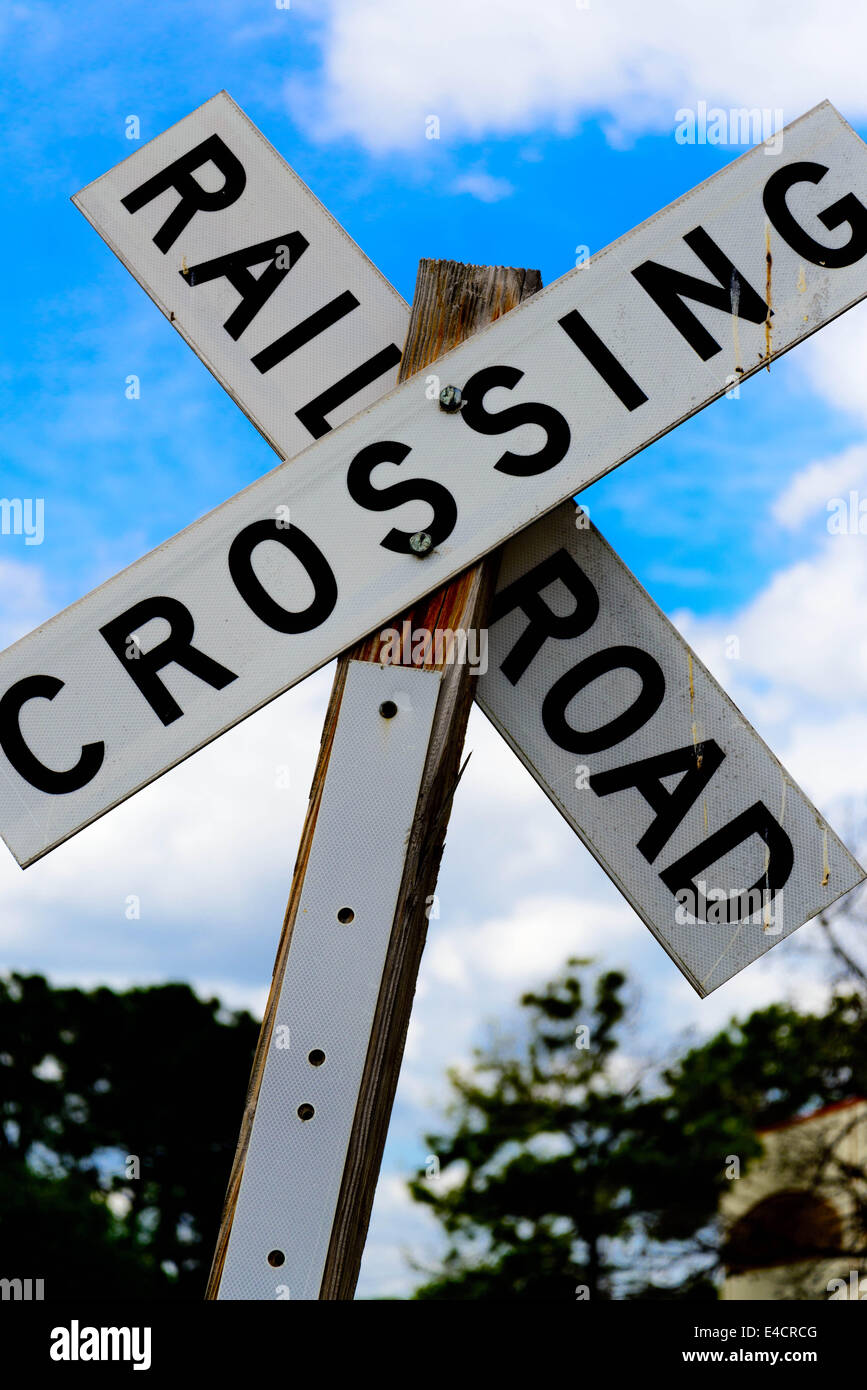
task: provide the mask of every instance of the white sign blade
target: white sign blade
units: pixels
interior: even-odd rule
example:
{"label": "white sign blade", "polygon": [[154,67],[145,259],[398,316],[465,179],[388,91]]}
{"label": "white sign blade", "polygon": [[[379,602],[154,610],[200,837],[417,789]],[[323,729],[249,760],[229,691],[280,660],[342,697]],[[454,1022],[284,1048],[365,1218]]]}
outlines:
{"label": "white sign blade", "polygon": [[505,549],[491,618],[487,672],[477,680],[478,703],[698,992],[707,995],[866,877],[865,873],[654,602],[579,509],[567,503],[514,538]]}
{"label": "white sign blade", "polygon": [[[419,375],[130,567],[0,656],[0,832],[22,865],[35,859],[562,501],[722,394],[734,373],[747,376],[867,295],[867,148],[827,102],[785,130],[782,157],[755,150],[438,362],[440,378],[463,388],[467,404],[458,416],[441,411]],[[423,530],[434,542],[422,559],[413,551],[412,537]]]}
{"label": "white sign blade", "polygon": [[[275,1298],[275,1283],[292,1302],[319,1297],[395,914],[401,891],[403,870],[442,680],[442,671],[394,668],[355,660],[349,666],[305,873],[274,1018],[275,1025],[263,1072],[219,1289],[220,1300]],[[397,719],[383,720],[378,707],[388,697],[400,708]],[[285,1254],[276,1272],[266,1258],[275,1247]],[[346,904],[352,904],[353,926],[342,925]],[[317,1050],[325,1064],[310,1063],[311,1050]],[[356,809],[349,829],[347,807]],[[370,776],[373,750],[377,775]],[[303,1123],[305,1109],[316,1121]]]}
{"label": "white sign blade", "polygon": [[404,301],[229,96],[223,91],[76,195],[74,202],[280,455],[287,459],[377,399],[394,382],[409,313]]}

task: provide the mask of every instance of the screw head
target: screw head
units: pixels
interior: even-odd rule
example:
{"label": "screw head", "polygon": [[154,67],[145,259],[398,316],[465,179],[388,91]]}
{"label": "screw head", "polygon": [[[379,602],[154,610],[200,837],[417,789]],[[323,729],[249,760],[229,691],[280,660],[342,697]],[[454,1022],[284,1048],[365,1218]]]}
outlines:
{"label": "screw head", "polygon": [[432,549],[433,543],[431,535],[426,532],[418,532],[411,536],[409,542],[410,547],[413,552],[421,556],[426,554]]}
{"label": "screw head", "polygon": [[448,413],[454,413],[460,410],[463,403],[462,393],[460,389],[453,385],[447,385],[440,391],[439,398],[440,409]]}

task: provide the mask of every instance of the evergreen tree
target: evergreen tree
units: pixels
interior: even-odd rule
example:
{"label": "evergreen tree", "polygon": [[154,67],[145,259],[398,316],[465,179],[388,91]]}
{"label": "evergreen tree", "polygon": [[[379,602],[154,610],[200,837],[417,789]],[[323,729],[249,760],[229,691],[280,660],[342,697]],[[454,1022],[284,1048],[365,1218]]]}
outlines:
{"label": "evergreen tree", "polygon": [[[430,1207],[448,1237],[447,1254],[414,1296],[423,1299],[714,1298],[724,1257],[718,1206],[736,1157],[741,1171],[763,1151],[756,1130],[852,1096],[867,1096],[867,1012],[857,989],[836,995],[824,1016],[805,1014],[785,1005],[772,1005],[687,1051],[676,1065],[631,1076],[618,1053],[627,1019],[624,975],[609,971],[592,980],[584,962],[570,961],[563,975],[539,993],[523,996],[524,1026],[520,1036],[477,1050],[470,1074],[450,1073],[454,1095],[445,1132],[425,1140],[444,1170],[456,1166],[441,1179],[418,1178],[409,1185],[414,1198]],[[861,1192],[867,1175],[849,1173],[846,1179]]]}

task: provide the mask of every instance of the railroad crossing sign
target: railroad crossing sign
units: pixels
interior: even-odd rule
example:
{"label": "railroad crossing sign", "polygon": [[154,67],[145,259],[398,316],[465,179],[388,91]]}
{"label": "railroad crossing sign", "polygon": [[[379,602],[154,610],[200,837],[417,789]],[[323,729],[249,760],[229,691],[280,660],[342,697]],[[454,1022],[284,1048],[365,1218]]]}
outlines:
{"label": "railroad crossing sign", "polygon": [[[593,526],[575,528],[575,508],[567,503],[520,534],[506,547],[491,618],[487,673],[478,680],[477,701],[700,995],[708,994],[821,909],[834,877],[854,887],[864,874],[802,792],[662,612]],[[545,600],[559,588],[570,595],[571,606]]]}
{"label": "railroad crossing sign", "polygon": [[[75,202],[286,462],[0,655],[0,832],[20,864],[28,865],[361,638],[505,542],[490,626],[489,671],[477,678],[477,701],[700,994],[714,989],[865,877],[858,864],[570,497],[867,296],[867,148],[827,102],[784,130],[785,161],[755,149],[438,361],[436,377],[416,376],[390,392],[407,323],[407,307],[225,93],[219,95],[77,195]],[[400,788],[363,813],[382,836],[405,843],[438,697],[430,672],[400,669],[400,692],[386,668],[351,671],[334,745],[334,786],[359,778],[358,748],[374,740],[369,709],[407,704],[379,752],[401,769]],[[247,1214],[230,1247],[221,1296],[271,1297],[255,1219],[259,1163],[252,1148],[237,1215]],[[370,907],[384,933],[352,967],[359,1006],[339,1037],[354,1039],[357,1089],[372,1015],[363,987],[381,968],[394,901],[386,874]],[[298,1218],[329,1152],[332,1189],[339,1179],[354,1091],[344,1075],[341,1096],[299,1165]],[[335,854],[350,839],[340,796],[329,798],[303,892],[331,893]],[[284,993],[300,1009],[321,984],[327,942],[299,936]],[[290,1285],[315,1298],[330,1222],[299,1247]],[[363,873],[371,849],[357,840],[354,872]],[[460,400],[440,399],[432,381],[459,388]]]}

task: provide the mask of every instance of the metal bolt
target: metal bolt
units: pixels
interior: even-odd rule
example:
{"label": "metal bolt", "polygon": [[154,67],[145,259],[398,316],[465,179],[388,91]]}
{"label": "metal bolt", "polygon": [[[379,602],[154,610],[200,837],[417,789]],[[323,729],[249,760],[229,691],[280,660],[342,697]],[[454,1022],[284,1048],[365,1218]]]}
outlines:
{"label": "metal bolt", "polygon": [[424,555],[432,549],[433,543],[431,535],[426,532],[418,532],[410,537],[409,544],[413,552],[420,556]]}
{"label": "metal bolt", "polygon": [[462,393],[460,389],[453,385],[447,385],[441,391],[439,395],[439,403],[442,410],[448,413],[454,413],[460,410],[463,403]]}

